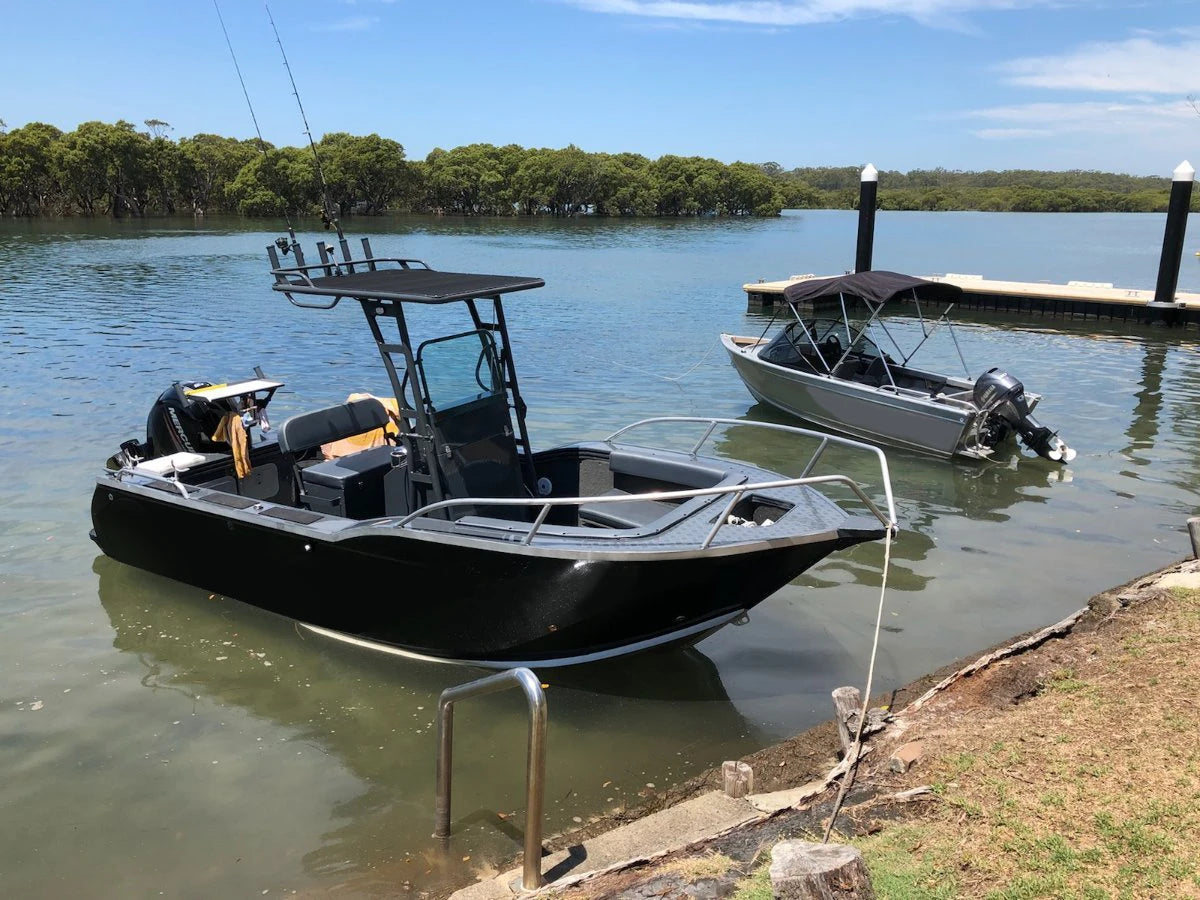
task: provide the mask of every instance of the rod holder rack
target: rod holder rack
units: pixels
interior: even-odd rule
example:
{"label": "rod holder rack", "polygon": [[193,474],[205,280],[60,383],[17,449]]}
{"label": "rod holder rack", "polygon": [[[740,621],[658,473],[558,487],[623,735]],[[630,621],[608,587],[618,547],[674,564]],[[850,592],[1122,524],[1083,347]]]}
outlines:
{"label": "rod holder rack", "polygon": [[445,689],[440,696],[437,713],[438,745],[434,838],[447,840],[451,832],[451,799],[453,748],[453,715],[455,702],[516,687],[522,689],[527,701],[529,714],[529,731],[527,757],[526,808],[521,889],[532,890],[545,885],[541,869],[545,766],[545,741],[547,718],[547,704],[544,691],[537,676],[528,668],[521,667],[507,670],[464,684]]}

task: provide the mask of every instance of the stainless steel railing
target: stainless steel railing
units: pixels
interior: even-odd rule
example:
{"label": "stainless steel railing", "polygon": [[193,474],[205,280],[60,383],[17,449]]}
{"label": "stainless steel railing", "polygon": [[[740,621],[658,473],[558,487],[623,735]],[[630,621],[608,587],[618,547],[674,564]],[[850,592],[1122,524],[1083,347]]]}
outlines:
{"label": "stainless steel railing", "polygon": [[[850,439],[790,426],[730,419],[699,417],[656,417],[636,422],[615,432],[605,440],[610,444],[617,437],[641,426],[662,423],[703,423],[709,426],[689,452],[693,457],[719,424],[757,427],[818,439],[819,443],[799,477],[765,482],[743,483],[702,488],[629,494],[550,498],[459,498],[440,501],[421,507],[395,523],[395,527],[402,527],[433,512],[458,506],[539,507],[540,511],[520,542],[524,545],[530,544],[553,507],[616,502],[685,500],[697,497],[734,494],[726,509],[730,511],[747,492],[809,485],[838,483],[845,484],[886,528],[895,530],[897,521],[886,455],[878,447]],[[855,480],[843,475],[809,475],[830,443],[867,451],[877,457],[887,508],[886,516]],[[700,545],[700,549],[708,549],[726,518],[727,513],[719,517]]]}
{"label": "stainless steel railing", "polygon": [[643,419],[626,426],[609,435],[605,440],[610,444],[618,437],[635,429],[654,424],[675,423],[703,423],[709,426],[689,451],[694,457],[719,425],[760,428],[819,440],[819,444],[803,470],[800,477],[808,476],[831,443],[873,454],[877,460],[891,523],[895,525],[896,519],[888,465],[885,454],[879,447],[860,441],[803,428],[773,423],[711,417],[686,417],[667,416]]}
{"label": "stainless steel railing", "polygon": [[[614,502],[682,500],[704,496],[736,495],[729,507],[735,506],[740,496],[748,492],[808,485],[838,483],[846,484],[886,528],[895,528],[894,511],[889,510],[890,518],[886,516],[856,482],[844,475],[826,475],[794,478],[774,481],[736,484],[707,488],[614,495],[599,495],[587,497],[547,498],[464,498],[446,500],[426,505],[395,523],[395,527],[402,527],[417,519],[435,511],[463,505],[508,507],[519,506],[536,506],[542,509],[522,539],[521,544],[529,544],[544,522],[552,507]],[[712,542],[725,520],[719,517],[699,547],[705,550]]]}
{"label": "stainless steel railing", "polygon": [[440,696],[437,716],[438,726],[437,791],[435,811],[435,837],[448,840],[450,833],[454,703],[516,686],[523,690],[529,707],[529,732],[527,757],[526,808],[523,858],[522,889],[532,890],[544,884],[541,867],[545,764],[545,739],[547,719],[547,706],[544,692],[537,677],[530,669],[522,667],[508,670],[461,685],[445,689]]}

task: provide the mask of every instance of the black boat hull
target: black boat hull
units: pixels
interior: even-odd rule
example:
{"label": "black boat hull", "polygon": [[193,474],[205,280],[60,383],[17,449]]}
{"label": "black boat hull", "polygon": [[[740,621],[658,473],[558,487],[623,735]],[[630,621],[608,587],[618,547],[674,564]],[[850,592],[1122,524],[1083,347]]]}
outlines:
{"label": "black boat hull", "polygon": [[332,539],[274,525],[244,521],[148,491],[130,491],[115,483],[100,483],[93,496],[92,515],[96,539],[102,551],[113,559],[344,635],[425,656],[498,665],[525,663],[548,665],[619,655],[652,646],[695,641],[737,616],[834,551],[880,536],[882,530],[846,530],[804,543],[764,543],[752,551],[716,554],[564,553],[510,546],[501,553],[492,547],[418,538],[399,528],[386,533],[370,530]]}

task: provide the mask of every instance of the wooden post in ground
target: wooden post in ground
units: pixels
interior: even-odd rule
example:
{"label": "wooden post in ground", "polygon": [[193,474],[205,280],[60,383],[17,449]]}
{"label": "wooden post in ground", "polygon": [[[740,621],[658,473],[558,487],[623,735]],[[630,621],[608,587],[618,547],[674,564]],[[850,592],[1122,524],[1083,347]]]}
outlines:
{"label": "wooden post in ground", "polygon": [[[861,711],[861,695],[857,687],[843,686],[833,690],[832,695],[836,709],[836,720],[839,737],[844,755],[848,755],[851,749],[857,729],[856,719]],[[850,722],[854,722],[853,728]]]}
{"label": "wooden post in ground", "polygon": [[741,798],[753,792],[753,775],[752,768],[744,762],[736,761],[725,761],[722,766],[724,787],[724,793],[731,798]]}
{"label": "wooden post in ground", "polygon": [[774,897],[784,900],[872,900],[875,896],[868,873],[858,850],[848,845],[815,843],[789,839],[774,846],[769,870]]}
{"label": "wooden post in ground", "polygon": [[1200,559],[1200,517],[1192,517],[1187,520],[1187,525],[1194,558]]}

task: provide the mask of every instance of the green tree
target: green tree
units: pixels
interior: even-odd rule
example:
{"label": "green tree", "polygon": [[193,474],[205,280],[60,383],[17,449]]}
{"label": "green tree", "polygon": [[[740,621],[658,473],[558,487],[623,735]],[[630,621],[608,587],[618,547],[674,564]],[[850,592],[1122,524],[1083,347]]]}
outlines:
{"label": "green tree", "polygon": [[721,210],[724,214],[742,216],[748,215],[767,216],[778,215],[783,207],[783,196],[776,184],[760,167],[742,162],[736,162],[726,167],[721,180]]}
{"label": "green tree", "polygon": [[177,180],[180,203],[199,215],[212,211],[237,211],[237,203],[229,194],[233,183],[244,166],[260,155],[264,149],[272,149],[270,144],[259,145],[257,139],[244,141],[211,134],[199,134],[179,141],[179,164]]}
{"label": "green tree", "polygon": [[64,135],[57,127],[42,123],[30,123],[0,136],[0,211],[23,216],[33,216],[52,211],[56,204],[61,204],[59,174],[56,164],[57,145]]}
{"label": "green tree", "polygon": [[241,169],[229,189],[229,198],[241,214],[259,217],[270,217],[293,213],[310,214],[319,209],[320,187],[315,165],[310,149],[288,147],[269,150],[264,154],[256,156]]}
{"label": "green tree", "polygon": [[413,173],[405,160],[405,150],[398,142],[372,134],[361,138],[341,132],[324,135],[319,145],[323,169],[332,202],[342,215],[348,215],[361,202],[369,213],[379,213],[385,210],[393,199],[411,193]]}

